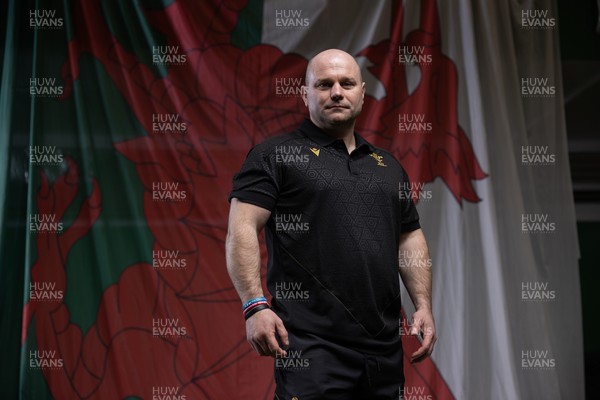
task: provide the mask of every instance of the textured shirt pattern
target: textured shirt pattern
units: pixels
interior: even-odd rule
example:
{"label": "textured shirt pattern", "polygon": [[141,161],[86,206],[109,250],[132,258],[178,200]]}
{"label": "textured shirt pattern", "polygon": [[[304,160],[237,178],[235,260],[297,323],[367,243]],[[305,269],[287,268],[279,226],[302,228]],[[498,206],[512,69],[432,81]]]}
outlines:
{"label": "textured shirt pattern", "polygon": [[398,321],[400,313],[400,294],[398,272],[398,247],[401,233],[419,229],[419,216],[409,196],[401,196],[401,187],[409,187],[406,172],[391,154],[375,147],[356,134],[356,149],[349,155],[343,142],[328,136],[307,119],[298,130],[268,139],[251,150],[240,172],[234,177],[231,197],[268,209],[272,213],[265,228],[269,258],[268,262],[267,285],[273,297],[272,304],[288,329],[310,332],[358,349],[372,352],[385,351],[399,342]]}

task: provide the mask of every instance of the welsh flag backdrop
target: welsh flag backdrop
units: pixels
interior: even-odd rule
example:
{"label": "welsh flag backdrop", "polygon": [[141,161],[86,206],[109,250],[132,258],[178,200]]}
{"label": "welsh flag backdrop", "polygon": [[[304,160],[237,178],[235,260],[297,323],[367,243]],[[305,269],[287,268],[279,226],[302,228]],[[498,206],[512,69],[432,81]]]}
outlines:
{"label": "welsh flag backdrop", "polygon": [[[274,389],[272,360],[256,356],[246,342],[240,302],[225,271],[224,248],[231,182],[251,146],[270,136],[295,129],[308,114],[299,96],[308,59],[325,48],[342,48],[357,57],[368,89],[357,130],[374,144],[392,152],[408,171],[434,262],[433,305],[440,337],[433,357],[419,364],[406,363],[406,399],[582,399],[583,395],[582,337],[577,266],[578,251],[564,127],[555,1],[504,2],[412,0],[351,1],[239,0],[8,0],[0,95],[0,234],[2,306],[1,344],[7,367],[2,373],[2,391],[21,399],[272,399]],[[413,337],[402,337],[408,355],[419,345]],[[404,295],[405,316],[412,313],[411,301]]]}

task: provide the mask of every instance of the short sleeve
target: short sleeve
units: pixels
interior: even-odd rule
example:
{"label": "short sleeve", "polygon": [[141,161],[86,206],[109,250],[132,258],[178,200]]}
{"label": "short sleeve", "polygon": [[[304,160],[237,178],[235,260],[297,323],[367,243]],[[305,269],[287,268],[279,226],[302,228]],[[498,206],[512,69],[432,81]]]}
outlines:
{"label": "short sleeve", "polygon": [[[400,198],[401,208],[401,232],[403,233],[416,230],[420,228],[419,215],[414,203],[412,190],[406,189],[401,194]],[[402,168],[403,176],[403,182],[401,187],[407,188],[411,187],[410,181],[406,172]]]}
{"label": "short sleeve", "polygon": [[262,207],[270,211],[274,209],[276,203],[279,195],[280,182],[278,170],[268,146],[262,144],[256,146],[250,150],[245,161],[240,170],[233,178],[232,192],[230,193],[229,200],[236,198],[241,201]]}

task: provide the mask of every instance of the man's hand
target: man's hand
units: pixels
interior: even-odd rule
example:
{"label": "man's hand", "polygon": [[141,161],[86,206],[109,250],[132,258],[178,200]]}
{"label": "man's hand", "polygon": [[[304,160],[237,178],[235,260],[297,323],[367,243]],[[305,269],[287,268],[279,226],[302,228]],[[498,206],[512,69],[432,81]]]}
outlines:
{"label": "man's hand", "polygon": [[289,346],[288,338],[288,334],[281,319],[270,309],[266,309],[257,312],[246,321],[246,327],[247,339],[253,349],[261,356],[269,356],[279,358],[287,357],[287,352],[281,348],[277,338],[279,338],[284,347]]}
{"label": "man's hand", "polygon": [[419,362],[431,355],[437,338],[435,328],[435,324],[431,310],[419,309],[413,315],[413,322],[410,334],[413,335],[418,335],[421,345],[411,356],[411,363]]}
{"label": "man's hand", "polygon": [[417,335],[422,345],[411,356],[411,363],[422,361],[432,353],[436,339],[435,325],[431,309],[432,267],[427,244],[421,228],[401,234],[399,249],[399,269],[401,278],[416,309],[413,315],[413,322],[410,335]]}

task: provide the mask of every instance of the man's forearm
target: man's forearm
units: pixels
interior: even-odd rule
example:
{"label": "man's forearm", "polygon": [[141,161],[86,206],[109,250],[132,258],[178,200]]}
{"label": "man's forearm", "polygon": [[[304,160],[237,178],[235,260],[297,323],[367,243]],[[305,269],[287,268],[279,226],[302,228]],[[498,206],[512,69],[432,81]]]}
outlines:
{"label": "man's forearm", "polygon": [[254,228],[248,226],[232,227],[227,235],[226,244],[226,255],[227,269],[230,277],[243,303],[253,298],[264,296],[260,276],[260,250],[258,238],[258,234]]}
{"label": "man's forearm", "polygon": [[432,274],[432,267],[425,238],[421,230],[419,230],[407,233],[402,236],[399,249],[399,269],[402,280],[416,309],[426,309],[431,310]]}

